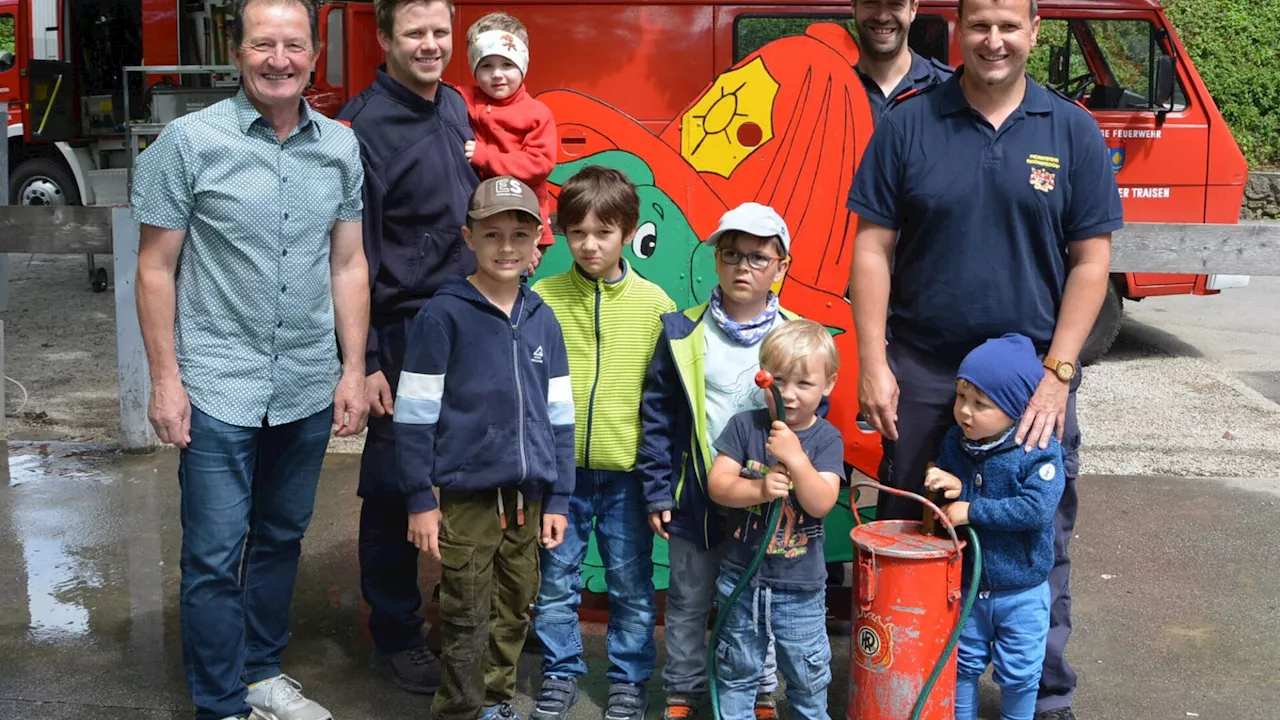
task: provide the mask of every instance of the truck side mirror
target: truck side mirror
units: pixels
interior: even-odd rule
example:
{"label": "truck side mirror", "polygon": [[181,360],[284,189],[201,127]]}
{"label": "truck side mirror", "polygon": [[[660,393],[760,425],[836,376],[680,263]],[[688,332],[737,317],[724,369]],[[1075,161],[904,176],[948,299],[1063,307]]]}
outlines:
{"label": "truck side mirror", "polygon": [[9,51],[0,52],[0,72],[5,72],[12,68],[15,64],[15,55]]}
{"label": "truck side mirror", "polygon": [[1175,81],[1175,68],[1173,58],[1162,54],[1157,58],[1154,88],[1155,89],[1154,106],[1158,108],[1163,108],[1167,105],[1171,105]]}
{"label": "truck side mirror", "polygon": [[1054,86],[1062,88],[1068,80],[1068,65],[1069,59],[1067,47],[1062,46],[1051,46],[1050,51],[1049,74],[1049,83]]}

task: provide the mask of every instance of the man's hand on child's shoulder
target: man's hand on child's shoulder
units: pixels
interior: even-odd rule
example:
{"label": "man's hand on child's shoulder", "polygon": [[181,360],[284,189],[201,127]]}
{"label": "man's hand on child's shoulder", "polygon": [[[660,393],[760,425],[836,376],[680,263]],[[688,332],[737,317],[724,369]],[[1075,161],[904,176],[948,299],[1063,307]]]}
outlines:
{"label": "man's hand on child's shoulder", "polygon": [[785,423],[775,420],[772,424],[766,446],[766,451],[786,464],[798,464],[802,462],[801,458],[806,458],[798,437]]}
{"label": "man's hand on child's shoulder", "polygon": [[542,514],[542,534],[541,541],[544,548],[550,550],[560,545],[563,541],[567,527],[567,516],[559,514]]}
{"label": "man's hand on child's shoulder", "polygon": [[954,499],[959,497],[963,488],[959,478],[931,464],[927,470],[924,485],[927,490],[943,490],[943,496],[948,499]]}
{"label": "man's hand on child's shoulder", "polygon": [[666,528],[671,521],[671,510],[664,510],[659,512],[649,513],[649,524],[654,533],[666,540],[670,540],[670,535]]}
{"label": "man's hand on child's shoulder", "polygon": [[439,547],[439,533],[441,521],[441,511],[437,508],[429,511],[409,514],[408,533],[407,539],[421,551],[429,554],[438,561],[441,557]]}

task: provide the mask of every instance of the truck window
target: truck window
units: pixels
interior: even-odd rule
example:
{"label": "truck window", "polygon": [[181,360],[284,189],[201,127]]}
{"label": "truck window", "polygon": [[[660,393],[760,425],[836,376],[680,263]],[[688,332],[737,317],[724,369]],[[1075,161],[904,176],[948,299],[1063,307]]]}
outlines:
{"label": "truck window", "polygon": [[4,72],[12,68],[16,63],[15,19],[11,14],[0,15],[0,72]]}
{"label": "truck window", "polygon": [[1175,74],[1171,98],[1156,97],[1157,75],[1162,65],[1171,69],[1170,59],[1156,40],[1153,24],[1144,20],[1042,19],[1038,45],[1033,49],[1027,69],[1038,82],[1054,87],[1093,110],[1113,111],[1140,110],[1184,110],[1187,106],[1186,96]]}
{"label": "truck window", "polygon": [[343,70],[345,66],[345,48],[343,7],[340,6],[329,10],[326,18],[328,42],[326,46],[327,54],[327,62],[325,70],[325,82],[334,87],[341,87],[343,83]]}
{"label": "truck window", "polygon": [[[783,37],[803,34],[809,25],[820,22],[831,22],[841,24],[857,40],[856,26],[848,13],[834,15],[742,15],[735,19],[734,63],[738,62],[770,41]],[[910,29],[908,40],[909,46],[920,55],[947,63],[949,31],[946,19],[940,15],[918,14]]]}

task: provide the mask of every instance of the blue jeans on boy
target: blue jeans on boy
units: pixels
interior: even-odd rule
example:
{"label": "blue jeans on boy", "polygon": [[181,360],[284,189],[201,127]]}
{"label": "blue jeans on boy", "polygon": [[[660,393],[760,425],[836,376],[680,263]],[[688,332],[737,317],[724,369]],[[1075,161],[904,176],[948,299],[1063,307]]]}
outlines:
{"label": "blue jeans on boy", "polygon": [[180,602],[180,630],[186,676],[199,720],[250,715],[251,709],[245,700],[248,685],[280,674],[280,656],[288,643],[290,609],[303,535],[311,519],[318,480],[331,430],[332,406],[312,416],[279,426],[245,427],[226,424],[191,406],[190,445],[181,451],[178,471],[182,528]]}
{"label": "blue jeans on boy", "polygon": [[541,554],[542,579],[536,603],[535,630],[544,647],[543,675],[567,678],[578,678],[587,672],[577,611],[581,600],[582,565],[586,557],[593,525],[608,587],[609,615],[606,645],[610,665],[606,675],[611,681],[645,685],[655,669],[656,655],[654,636],[657,615],[654,599],[652,549],[654,536],[648,524],[641,484],[633,473],[577,468],[575,491],[571,498],[566,533],[562,545]]}
{"label": "blue jeans on boy", "polygon": [[729,613],[716,649],[717,675],[721,720],[754,720],[755,697],[760,688],[760,669],[765,660],[771,636],[776,640],[777,665],[786,679],[786,695],[795,717],[810,720],[828,720],[827,691],[832,679],[830,642],[826,632],[826,589],[797,591],[762,586],[746,588],[730,608],[723,605],[741,576],[737,571],[723,570],[718,577],[717,588],[722,610]]}
{"label": "blue jeans on boy", "polygon": [[1001,720],[1032,720],[1036,711],[1036,703],[1050,620],[1050,587],[1047,581],[1031,588],[980,593],[959,640],[957,658],[957,684],[955,707],[957,720],[977,720],[979,679],[990,662],[994,664],[993,678],[1001,690]]}

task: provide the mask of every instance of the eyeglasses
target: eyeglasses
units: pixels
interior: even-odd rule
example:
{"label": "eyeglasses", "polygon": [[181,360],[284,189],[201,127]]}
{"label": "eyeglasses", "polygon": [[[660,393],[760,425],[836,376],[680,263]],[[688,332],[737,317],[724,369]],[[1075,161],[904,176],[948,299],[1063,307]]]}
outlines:
{"label": "eyeglasses", "polygon": [[717,253],[720,259],[727,264],[732,266],[736,266],[745,258],[749,267],[755,270],[764,270],[768,268],[772,262],[781,260],[784,258],[757,253],[744,254],[735,250],[729,249],[718,249]]}

